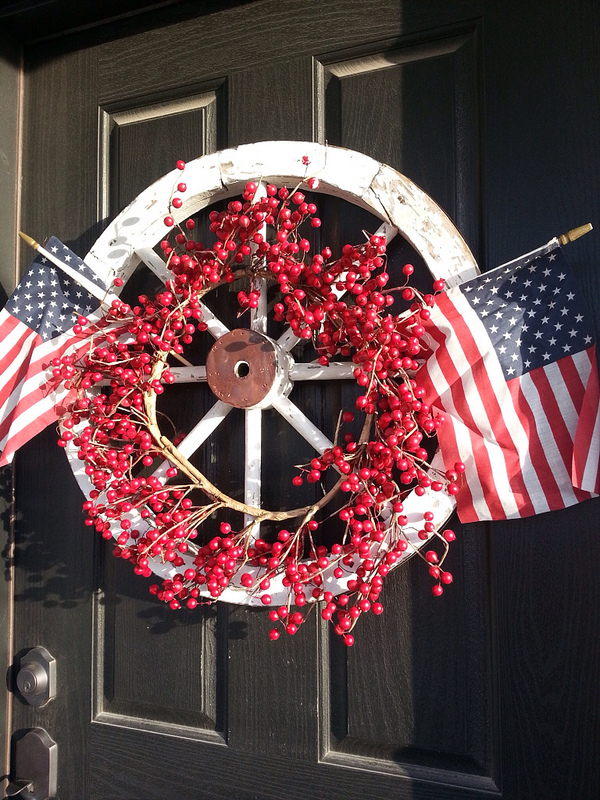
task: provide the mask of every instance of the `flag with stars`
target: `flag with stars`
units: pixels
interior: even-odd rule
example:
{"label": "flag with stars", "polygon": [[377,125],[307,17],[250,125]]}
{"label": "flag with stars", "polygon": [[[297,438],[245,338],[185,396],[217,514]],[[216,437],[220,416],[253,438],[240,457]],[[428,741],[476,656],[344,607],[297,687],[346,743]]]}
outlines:
{"label": "flag with stars", "polygon": [[[98,309],[99,301],[51,263],[39,252],[30,267],[0,313],[0,451],[0,466],[11,462],[16,450],[62,414],[67,396],[66,390],[53,387],[49,368],[51,359],[62,356],[71,346],[75,355],[88,345],[89,334],[72,331],[80,314],[87,317]],[[56,238],[52,237],[45,246],[47,250],[102,288],[104,284],[81,260]]]}
{"label": "flag with stars", "polygon": [[559,248],[520,267],[500,267],[457,286],[438,296],[427,327],[433,352],[415,377],[426,389],[426,402],[443,413],[445,420],[438,433],[440,449],[446,469],[453,469],[456,461],[463,461],[467,467],[457,497],[457,511],[462,522],[524,517],[572,505],[599,493],[600,439],[599,390],[594,333],[581,295]]}

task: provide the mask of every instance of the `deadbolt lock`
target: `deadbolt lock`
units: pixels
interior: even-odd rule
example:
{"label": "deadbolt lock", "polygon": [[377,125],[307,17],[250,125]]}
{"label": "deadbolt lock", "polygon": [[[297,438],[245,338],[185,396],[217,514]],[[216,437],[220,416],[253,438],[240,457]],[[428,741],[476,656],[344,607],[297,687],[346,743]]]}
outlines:
{"label": "deadbolt lock", "polygon": [[56,661],[45,648],[40,646],[29,650],[20,660],[20,667],[16,680],[17,687],[21,695],[30,705],[38,707],[43,706],[56,696]]}

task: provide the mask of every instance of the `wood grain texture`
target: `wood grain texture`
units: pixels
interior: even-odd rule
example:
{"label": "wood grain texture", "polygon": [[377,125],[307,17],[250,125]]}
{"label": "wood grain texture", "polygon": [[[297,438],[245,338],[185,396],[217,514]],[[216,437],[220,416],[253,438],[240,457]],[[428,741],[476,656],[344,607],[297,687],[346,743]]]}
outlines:
{"label": "wood grain texture", "polygon": [[[160,88],[194,84],[198,78],[194,59],[180,58],[177,73],[162,70],[161,65],[185,41],[202,49],[202,58],[210,77],[220,76],[242,68],[252,72],[264,63],[266,53],[270,62],[278,65],[289,60],[292,52],[295,59],[341,49],[364,46],[365,40],[376,41],[471,19],[479,14],[479,4],[470,0],[451,6],[438,0],[433,0],[425,5],[414,0],[400,5],[394,0],[376,0],[344,2],[337,0],[324,4],[316,0],[289,3],[282,0],[259,0],[253,3],[177,23],[177,9],[170,16],[170,27],[137,35],[133,24],[129,38],[106,43],[100,58],[100,69],[112,74],[110,80],[103,81],[102,102],[130,95],[134,86],[138,92],[150,93]],[[293,40],[289,40],[279,32],[294,30]],[[146,58],[151,51],[153,58]]]}
{"label": "wood grain texture", "polygon": [[[351,653],[331,642],[331,728],[330,753],[378,758],[381,768],[397,761],[447,765],[449,752],[457,770],[492,776],[490,725],[491,677],[487,670],[486,558],[485,541],[470,538],[460,557],[451,553],[449,570],[457,570],[457,583],[463,586],[462,565],[467,560],[481,576],[469,593],[444,598],[445,609],[428,599],[427,577],[418,558],[394,575],[385,594],[386,613],[383,619],[365,619]],[[476,106],[470,89],[478,84],[474,31],[459,35],[364,55],[354,60],[339,61],[333,53],[322,66],[324,122],[323,136],[328,140],[331,127],[337,143],[371,153],[411,175],[450,212],[472,220],[477,218],[477,160],[478,133]],[[402,246],[397,253],[392,247],[389,272],[399,282],[403,263],[420,263],[414,251]],[[347,238],[353,215],[346,211],[341,216]],[[427,278],[422,272],[423,288],[427,292]],[[470,113],[464,113],[469,92]],[[385,642],[395,642],[393,647],[381,646]]]}
{"label": "wood grain texture", "polygon": [[[341,800],[349,797],[448,800],[502,796],[506,800],[595,800],[599,789],[600,679],[597,654],[600,595],[597,582],[599,500],[532,520],[465,528],[455,550],[455,583],[441,600],[427,602],[427,583],[417,563],[391,577],[386,590],[387,618],[362,621],[355,652],[327,643],[312,619],[298,635],[269,644],[266,615],[246,609],[219,608],[212,635],[198,635],[195,621],[170,630],[162,616],[146,616],[143,581],[132,588],[125,574],[115,582],[113,636],[120,638],[112,685],[138,710],[139,730],[106,715],[90,723],[94,540],[81,523],[80,499],[50,430],[18,455],[17,651],[42,643],[59,659],[59,697],[38,712],[14,700],[15,727],[45,726],[61,747],[59,796],[64,800],[176,797]],[[99,107],[126,107],[184,97],[218,84],[224,86],[231,143],[254,139],[264,127],[299,140],[318,111],[310,60],[338,72],[324,127],[397,165],[408,164],[436,197],[449,205],[474,247],[483,228],[484,265],[491,267],[599,214],[600,116],[596,100],[599,53],[597,10],[593,3],[549,0],[541,13],[538,4],[450,2],[291,2],[261,1],[207,12],[205,4],[184,3],[166,19],[126,22],[31,50],[27,55],[23,206],[24,228],[39,238],[54,232],[83,254],[97,237],[96,200],[97,117]],[[232,416],[197,457],[198,467],[238,492],[241,419]],[[569,246],[567,254],[598,317],[598,234]],[[169,159],[197,146],[195,127],[170,121],[168,132],[157,132],[156,157]],[[320,426],[350,397],[305,385],[299,398]],[[274,466],[267,490],[272,501],[283,501],[289,488],[279,462],[296,441],[278,430],[270,451]],[[172,413],[177,427],[207,409],[210,398],[185,387],[174,398]],[[371,70],[344,72],[346,63],[415,47],[424,57]],[[362,211],[333,221],[330,241],[352,237],[355,226],[371,226],[370,215]],[[136,674],[163,640],[168,652],[156,655],[149,680],[154,707],[143,709],[143,680]],[[172,728],[188,714],[205,714],[194,736]],[[467,36],[451,54],[426,57],[444,38]],[[397,272],[412,255],[405,241],[394,245],[391,268]],[[225,322],[235,323],[232,299],[224,292],[215,299]],[[201,661],[216,666],[198,676],[199,657],[189,649],[202,647]],[[130,183],[144,182],[142,158]],[[150,149],[145,137],[126,146]],[[163,712],[172,692],[172,717]]]}
{"label": "wood grain texture", "polygon": [[[91,743],[95,751],[102,754],[91,789],[91,797],[106,800],[120,800],[127,795],[146,800],[163,800],[173,789],[172,763],[189,765],[187,780],[176,779],[177,797],[181,800],[196,800],[201,797],[213,800],[279,800],[283,797],[293,800],[336,800],[351,797],[379,800],[387,796],[403,800],[490,800],[501,796],[492,787],[470,786],[458,776],[446,772],[442,783],[438,771],[406,767],[393,774],[380,773],[376,764],[368,759],[356,763],[353,770],[339,764],[315,763],[273,756],[263,751],[233,754],[226,748],[200,745],[167,737],[156,736],[149,740],[137,731],[119,732],[120,747],[116,743],[116,732],[98,724],[91,727]],[[142,762],[137,755],[142,748],[147,761]],[[119,769],[113,767],[118,761]]]}
{"label": "wood grain texture", "polygon": [[[579,506],[549,515],[544,525],[526,519],[515,524],[497,523],[493,526],[492,556],[498,649],[496,664],[498,672],[500,715],[503,720],[501,744],[504,764],[514,764],[510,770],[503,768],[502,784],[508,796],[544,798],[580,797],[594,799],[600,784],[600,773],[597,761],[586,757],[585,752],[597,751],[600,744],[600,728],[598,720],[598,697],[600,682],[600,667],[596,656],[600,640],[595,620],[600,601],[597,583],[587,574],[587,565],[595,563],[600,555],[598,540],[600,505],[599,500],[591,500]],[[564,558],[565,546],[570,550],[570,558]]]}
{"label": "wood grain texture", "polygon": [[[195,728],[224,732],[224,693],[218,687],[224,676],[216,675],[222,664],[227,642],[217,636],[217,612],[215,608],[199,608],[197,613],[184,609],[183,614],[174,616],[166,606],[157,605],[148,594],[146,581],[131,581],[131,568],[122,563],[114,564],[107,552],[100,561],[104,566],[100,581],[104,595],[104,609],[97,622],[103,627],[103,653],[99,653],[101,680],[95,714],[121,715],[120,725],[137,724],[154,730],[159,722],[172,731]],[[109,114],[112,124],[107,160],[111,218],[134,199],[138,193],[172,167],[179,158],[187,160],[214,150],[222,131],[218,131],[219,95],[212,93],[188,111],[188,103],[173,101],[166,110],[159,102],[141,108],[121,103]],[[197,402],[185,393],[172,398],[170,405],[161,404],[161,411],[173,417],[173,406],[182,414],[181,427],[185,428],[185,419],[198,412]],[[144,269],[127,289],[133,302],[140,293],[151,294],[157,290],[156,279]],[[182,675],[179,670],[180,656],[189,653],[189,671]]]}
{"label": "wood grain texture", "polygon": [[[600,592],[593,572],[600,556],[600,502],[596,499],[567,510],[517,522],[492,525],[492,553],[494,615],[497,623],[495,642],[501,720],[502,786],[506,796],[551,800],[567,797],[596,798],[600,789],[600,761],[584,753],[598,753],[600,732],[600,692],[597,619],[600,612]],[[600,40],[597,6],[583,1],[568,7],[554,0],[541,13],[530,4],[517,15],[514,3],[491,7],[485,22],[486,139],[485,174],[487,266],[492,267],[576,225],[600,219],[600,111],[597,99]],[[589,312],[600,330],[600,238],[597,231],[566,247],[564,252],[588,300]]]}
{"label": "wood grain texture", "polygon": [[[38,725],[52,731],[52,738],[57,742],[60,752],[72,754],[73,761],[61,762],[59,789],[66,787],[86,797],[88,770],[80,766],[89,763],[88,734],[91,700],[89,677],[92,669],[91,652],[91,609],[95,542],[82,524],[80,497],[76,493],[63,491],[69,479],[64,471],[63,459],[55,451],[56,434],[50,429],[21,449],[16,467],[17,501],[19,512],[15,551],[15,664],[28,648],[42,643],[57,660],[57,697],[45,708],[35,710],[16,698],[13,708],[13,727],[17,730]],[[39,470],[48,476],[40,488]],[[35,504],[26,504],[25,497],[37,497]],[[76,642],[87,644],[79,648]]]}
{"label": "wood grain texture", "polygon": [[[97,237],[96,215],[97,106],[90,102],[80,105],[74,122],[73,107],[65,98],[94,96],[96,89],[96,52],[89,50],[53,60],[54,48],[49,45],[36,48],[28,67],[25,85],[25,98],[29,111],[24,130],[23,191],[22,227],[32,233],[40,242],[53,233],[76,252],[80,252]],[[29,248],[21,247],[22,267],[32,262]],[[45,65],[45,58],[49,59],[52,66]],[[59,181],[55,180],[58,174],[64,177]]]}
{"label": "wood grain texture", "polygon": [[311,141],[313,125],[313,109],[306,106],[306,99],[312,93],[312,59],[308,54],[301,58],[288,53],[283,60],[253,65],[250,69],[245,63],[243,69],[235,70],[234,64],[228,81],[229,109],[229,146],[255,141],[285,140],[289,139]]}
{"label": "wood grain texture", "polygon": [[478,164],[479,136],[478,88],[480,81],[477,42],[477,25],[472,23],[458,29],[451,37],[446,30],[437,36],[412,37],[404,48],[387,41],[381,50],[363,47],[361,57],[349,58],[347,53],[331,53],[317,61],[316,80],[318,117],[317,128],[321,140],[369,153],[406,175],[437,201],[455,223],[476,255],[479,250],[479,228],[476,212],[480,194]]}
{"label": "wood grain texture", "polygon": [[[15,646],[17,653],[43,643],[57,660],[57,699],[45,708],[36,711],[15,699],[13,710],[14,730],[40,725],[51,731],[60,751],[73,757],[60,765],[59,792],[66,786],[78,796],[86,796],[88,772],[89,755],[86,731],[90,718],[91,632],[91,596],[93,585],[94,540],[83,526],[79,493],[64,490],[71,479],[65,477],[63,459],[55,451],[56,432],[51,427],[21,450],[15,460],[17,517],[15,579]],[[30,65],[25,84],[25,98],[31,113],[25,122],[24,133],[22,226],[41,239],[53,233],[79,253],[95,223],[96,142],[97,111],[89,105],[79,109],[76,126],[72,122],[72,109],[63,99],[95,92],[95,54],[88,51],[41,66],[40,60]],[[31,252],[22,253],[22,264],[31,263]],[[45,56],[41,48],[36,52],[42,62]],[[87,643],[81,648],[74,647],[74,642]],[[39,474],[49,476],[41,484]],[[55,181],[59,173],[65,180]]]}

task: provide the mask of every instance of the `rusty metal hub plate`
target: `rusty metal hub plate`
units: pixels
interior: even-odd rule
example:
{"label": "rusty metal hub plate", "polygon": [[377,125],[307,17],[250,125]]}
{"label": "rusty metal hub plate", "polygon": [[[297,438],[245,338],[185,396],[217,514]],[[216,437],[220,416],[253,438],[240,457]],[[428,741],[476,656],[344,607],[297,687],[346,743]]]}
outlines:
{"label": "rusty metal hub plate", "polygon": [[267,396],[276,381],[278,374],[278,363],[276,345],[267,337],[255,331],[243,329],[236,329],[218,338],[212,347],[206,360],[206,372],[208,384],[215,395],[224,402],[238,408],[249,408],[257,405]]}

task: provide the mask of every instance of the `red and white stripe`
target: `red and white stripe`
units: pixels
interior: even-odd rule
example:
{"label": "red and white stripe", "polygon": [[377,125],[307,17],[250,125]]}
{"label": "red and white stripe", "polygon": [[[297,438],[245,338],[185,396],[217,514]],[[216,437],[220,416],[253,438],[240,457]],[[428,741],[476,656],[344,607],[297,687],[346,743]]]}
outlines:
{"label": "red and white stripe", "polygon": [[506,382],[485,327],[460,290],[456,287],[438,298],[427,328],[433,352],[417,375],[417,381],[427,389],[426,402],[444,412],[446,421],[437,434],[447,470],[460,460],[466,464],[465,478],[457,497],[457,510],[461,521],[517,518],[566,507],[585,499],[598,490],[598,388],[594,347]]}
{"label": "red and white stripe", "polygon": [[579,424],[575,435],[572,466],[573,483],[583,490],[598,495],[600,491],[600,386],[595,349],[595,345],[587,351],[590,358],[590,366],[586,389],[579,417]]}
{"label": "red and white stripe", "polygon": [[84,333],[77,335],[71,331],[53,339],[44,342],[39,335],[4,309],[0,314],[0,372],[2,379],[0,390],[0,467],[12,461],[15,451],[64,413],[64,405],[69,399],[69,392],[62,387],[56,388],[51,383],[50,361],[56,356],[60,357],[73,347],[73,354],[80,355],[89,345],[89,334]]}

